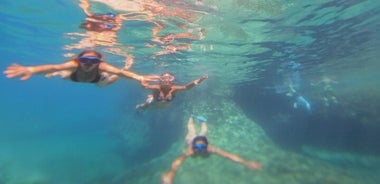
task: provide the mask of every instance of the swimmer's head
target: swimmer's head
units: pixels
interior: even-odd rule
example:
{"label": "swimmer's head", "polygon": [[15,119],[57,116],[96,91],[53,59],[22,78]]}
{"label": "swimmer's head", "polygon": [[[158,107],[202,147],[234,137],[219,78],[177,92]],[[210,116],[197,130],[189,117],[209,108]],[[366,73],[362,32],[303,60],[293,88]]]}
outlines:
{"label": "swimmer's head", "polygon": [[111,30],[117,26],[114,24],[101,22],[91,21],[86,20],[86,21],[82,23],[79,27],[88,31],[102,32],[105,31],[113,31]]}
{"label": "swimmer's head", "polygon": [[102,54],[101,54],[95,50],[84,50],[84,51],[79,54],[78,53],[78,58],[82,57],[83,56],[90,56],[97,57],[101,59],[103,57]]}
{"label": "swimmer's head", "polygon": [[102,55],[96,51],[94,50],[86,50],[81,53],[80,53],[76,59],[76,60],[81,68],[85,71],[90,71],[92,70],[102,62]]}
{"label": "swimmer's head", "polygon": [[112,13],[108,13],[104,14],[94,14],[91,16],[88,17],[98,20],[106,21],[113,20],[116,18],[116,14]]}
{"label": "swimmer's head", "polygon": [[207,153],[208,142],[207,137],[203,136],[198,136],[194,138],[192,142],[192,149],[195,154],[202,154]]}
{"label": "swimmer's head", "polygon": [[159,81],[160,79],[160,84],[172,84],[175,80],[175,79],[174,75],[168,72],[164,72],[166,73],[161,74],[160,78]]}

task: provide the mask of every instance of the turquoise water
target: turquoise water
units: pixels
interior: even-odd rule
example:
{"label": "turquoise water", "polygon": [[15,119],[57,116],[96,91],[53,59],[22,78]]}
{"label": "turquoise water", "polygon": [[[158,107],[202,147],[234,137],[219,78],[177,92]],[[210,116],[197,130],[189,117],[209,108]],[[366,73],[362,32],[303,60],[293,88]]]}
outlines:
{"label": "turquoise water", "polygon": [[[191,22],[163,16],[156,18],[167,25],[162,34],[183,32],[205,28],[205,38],[198,40],[183,39],[174,42],[178,44],[186,43],[191,45],[191,49],[171,54],[151,57],[163,47],[146,47],[146,43],[155,44],[151,40],[151,23],[136,21],[124,21],[122,29],[118,33],[117,44],[113,46],[96,46],[111,64],[122,67],[124,58],[109,49],[120,48],[136,57],[131,70],[143,74],[159,74],[165,71],[175,73],[178,84],[184,84],[207,73],[210,78],[189,91],[178,94],[169,107],[162,109],[152,109],[139,113],[135,111],[135,105],[144,101],[148,92],[135,81],[122,79],[108,87],[98,87],[91,84],[73,83],[58,77],[46,79],[42,76],[34,76],[26,82],[1,76],[0,135],[0,183],[11,184],[131,183],[160,183],[160,175],[169,170],[172,161],[185,150],[186,121],[192,113],[207,117],[209,121],[209,137],[211,144],[239,155],[248,160],[257,160],[263,164],[263,171],[253,171],[226,159],[214,155],[206,159],[188,158],[178,171],[174,183],[239,183],[243,184],[260,183],[354,183],[379,183],[380,144],[379,89],[377,80],[380,76],[378,59],[380,2],[372,0],[321,0],[317,1],[279,0],[234,0],[228,1],[204,1],[203,5],[189,7],[178,2],[187,2],[194,6],[194,1],[160,1],[168,6],[187,9],[195,13],[197,18]],[[64,49],[77,43],[84,37],[69,34],[85,32],[78,27],[85,17],[78,0],[62,1],[18,1],[2,0],[0,7],[2,41],[0,45],[1,59],[0,66],[3,70],[12,63],[16,62],[23,65],[37,65],[49,63],[60,63],[68,59],[68,55],[80,53],[82,49]],[[123,2],[115,9],[98,2],[91,2],[93,12],[103,13],[108,12],[123,13]],[[302,104],[295,108],[294,103],[297,96],[303,96],[312,105],[309,111]],[[187,25],[187,29],[180,29],[175,22]]]}

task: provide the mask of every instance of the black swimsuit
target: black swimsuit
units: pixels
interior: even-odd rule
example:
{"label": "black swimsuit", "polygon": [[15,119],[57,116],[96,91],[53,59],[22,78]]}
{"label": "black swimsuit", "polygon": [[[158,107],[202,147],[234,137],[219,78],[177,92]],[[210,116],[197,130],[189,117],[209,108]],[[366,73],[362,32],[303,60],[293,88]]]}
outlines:
{"label": "black swimsuit", "polygon": [[155,92],[154,93],[154,98],[156,101],[163,102],[169,102],[173,100],[174,96],[174,94],[172,94],[171,98],[162,98],[160,97],[160,93],[161,92],[157,91]]}
{"label": "black swimsuit", "polygon": [[[88,82],[91,83],[96,83],[100,81],[102,77],[100,73],[99,72],[99,64],[96,69],[95,67],[95,69],[91,72],[94,73],[96,72],[96,76],[95,76],[94,80]],[[81,71],[80,66],[79,66],[76,71],[71,74],[70,79],[75,82],[85,82],[83,81],[79,81],[78,79],[78,75],[77,77],[78,73],[82,72]]]}

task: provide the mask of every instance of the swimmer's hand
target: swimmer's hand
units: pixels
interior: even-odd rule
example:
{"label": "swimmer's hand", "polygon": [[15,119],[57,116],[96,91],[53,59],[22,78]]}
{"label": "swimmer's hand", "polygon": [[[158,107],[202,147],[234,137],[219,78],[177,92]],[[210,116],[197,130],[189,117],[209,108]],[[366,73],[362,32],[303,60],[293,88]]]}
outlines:
{"label": "swimmer's hand", "polygon": [[200,78],[194,81],[194,84],[197,85],[203,81],[204,80],[208,78],[208,75],[205,75]]}
{"label": "swimmer's hand", "polygon": [[161,179],[161,184],[172,184],[173,179],[174,177],[172,173],[171,172],[167,172],[167,173],[162,174]]}
{"label": "swimmer's hand", "polygon": [[250,169],[253,170],[262,170],[262,166],[261,163],[254,161],[249,161],[250,162],[246,162],[244,165]]}
{"label": "swimmer's hand", "polygon": [[32,76],[33,72],[33,68],[32,67],[28,67],[17,64],[13,64],[7,68],[4,72],[7,78],[13,78],[19,76],[21,76],[20,80],[25,81],[23,80],[27,80]]}

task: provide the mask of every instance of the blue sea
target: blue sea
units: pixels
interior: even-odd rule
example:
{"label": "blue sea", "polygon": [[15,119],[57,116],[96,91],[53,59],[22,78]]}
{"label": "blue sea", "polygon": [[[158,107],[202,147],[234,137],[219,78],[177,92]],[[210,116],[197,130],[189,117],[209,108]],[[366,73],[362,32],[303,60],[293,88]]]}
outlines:
{"label": "blue sea", "polygon": [[[0,78],[0,184],[148,184],[161,183],[161,175],[170,170],[172,162],[186,150],[187,121],[192,115],[207,117],[209,143],[214,146],[248,160],[254,160],[262,164],[262,170],[252,170],[228,159],[215,155],[204,158],[190,157],[181,165],[173,181],[176,184],[284,184],[376,184],[380,183],[380,62],[380,0],[229,0],[143,1],[89,0],[91,13],[133,14],[132,7],[138,4],[165,7],[167,11],[149,15],[163,26],[159,35],[184,33],[203,34],[199,39],[179,38],[170,43],[176,46],[187,45],[188,49],[162,54],[169,46],[152,40],[152,28],[157,26],[150,21],[124,20],[120,29],[110,45],[105,44],[85,45],[89,38],[85,30],[78,27],[87,18],[78,0],[0,0],[0,53],[1,57],[0,68],[2,72],[13,63],[28,66],[61,63],[87,49],[95,49],[103,54],[108,63],[121,68],[124,64],[124,58],[120,51],[134,56],[134,62],[130,70],[143,75],[159,75],[164,72],[172,72],[176,77],[176,84],[184,85],[206,74],[208,78],[196,87],[180,93],[166,106],[137,111],[134,106],[145,101],[150,91],[143,88],[137,81],[130,79],[120,79],[112,85],[102,87],[89,83],[78,83],[56,77],[46,78],[42,75],[34,75],[28,80],[20,82],[19,77],[7,78],[3,73]],[[195,16],[190,20],[181,17],[185,11]],[[175,15],[167,13],[176,10],[183,12]],[[197,129],[201,125],[195,121]]]}

